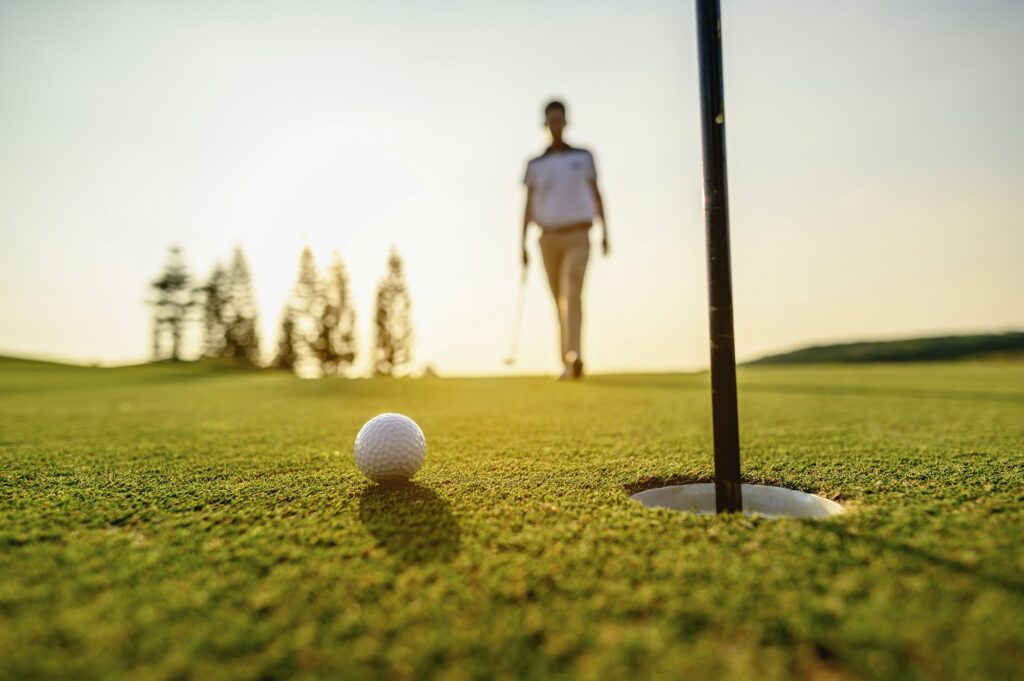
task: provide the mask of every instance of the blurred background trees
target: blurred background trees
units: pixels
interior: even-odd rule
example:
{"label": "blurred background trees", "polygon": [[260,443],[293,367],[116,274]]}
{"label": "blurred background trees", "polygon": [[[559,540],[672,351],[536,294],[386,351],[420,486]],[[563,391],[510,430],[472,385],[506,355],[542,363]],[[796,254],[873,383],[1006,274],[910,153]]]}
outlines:
{"label": "blurred background trees", "polygon": [[279,335],[277,351],[271,365],[274,368],[283,370],[294,371],[298,361],[298,354],[296,350],[294,341],[296,332],[293,312],[290,306],[286,306],[283,315]]}
{"label": "blurred background trees", "polygon": [[247,261],[241,248],[236,246],[229,274],[229,296],[227,309],[226,326],[224,332],[224,356],[252,366],[259,366],[261,362],[260,342],[257,325],[257,313],[255,299],[252,288],[252,280]]}
{"label": "blurred background trees", "polygon": [[251,273],[242,249],[236,246],[231,265],[227,267],[220,263],[216,264],[206,284],[194,290],[195,304],[202,307],[203,339],[201,357],[211,359],[230,359],[246,365],[257,366],[261,364],[260,344],[257,323],[257,312],[252,286]]}
{"label": "blurred background trees", "polygon": [[[164,271],[151,285],[153,295],[149,302],[153,309],[153,361],[197,359],[228,360],[241,366],[264,367],[258,328],[258,312],[253,289],[252,274],[242,248],[236,247],[229,263],[216,263],[204,284],[196,286],[178,246],[170,247]],[[269,366],[307,376],[345,376],[350,374],[358,357],[355,310],[347,269],[338,251],[333,252],[329,266],[321,274],[312,249],[306,245],[300,255],[296,282],[282,313],[276,346]],[[413,336],[410,314],[410,301],[401,258],[392,248],[386,274],[378,287],[374,320],[374,351],[370,360],[373,374],[394,375],[411,361]]]}
{"label": "blurred background trees", "polygon": [[342,375],[353,363],[356,357],[355,314],[350,295],[348,275],[340,255],[335,251],[332,257],[332,262],[322,283],[319,325],[319,333],[313,348],[321,367],[322,374],[333,376]]}
{"label": "blurred background trees", "polygon": [[179,361],[185,358],[184,342],[191,319],[191,313],[196,304],[195,298],[191,287],[192,277],[185,266],[180,247],[171,245],[163,272],[151,285],[154,296],[148,302],[153,308],[152,339],[152,361],[172,360]]}
{"label": "blurred background trees", "polygon": [[257,313],[250,271],[242,249],[237,246],[229,267],[217,262],[205,285],[192,289],[193,305],[202,309],[202,345],[199,357],[209,359],[226,359],[254,367],[261,365],[260,343],[257,326]]}
{"label": "blurred background trees", "polygon": [[214,268],[206,284],[195,291],[202,300],[203,312],[203,334],[204,338],[202,356],[208,358],[218,358],[226,355],[227,307],[231,293],[231,287],[228,273],[219,262]]}
{"label": "blurred background trees", "polygon": [[413,336],[411,317],[411,303],[404,275],[402,261],[396,250],[392,248],[388,261],[387,273],[378,286],[374,324],[375,329],[373,367],[375,374],[391,376],[411,361]]}

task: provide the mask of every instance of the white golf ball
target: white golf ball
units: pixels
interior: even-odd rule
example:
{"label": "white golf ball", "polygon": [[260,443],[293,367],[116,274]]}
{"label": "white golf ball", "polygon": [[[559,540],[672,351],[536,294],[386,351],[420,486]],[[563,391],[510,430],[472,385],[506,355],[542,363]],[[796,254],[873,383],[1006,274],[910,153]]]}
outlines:
{"label": "white golf ball", "polygon": [[398,413],[384,413],[373,418],[360,429],[355,441],[354,456],[357,467],[370,479],[379,482],[406,480],[416,473],[422,465],[426,454],[426,442],[423,432],[411,418]]}

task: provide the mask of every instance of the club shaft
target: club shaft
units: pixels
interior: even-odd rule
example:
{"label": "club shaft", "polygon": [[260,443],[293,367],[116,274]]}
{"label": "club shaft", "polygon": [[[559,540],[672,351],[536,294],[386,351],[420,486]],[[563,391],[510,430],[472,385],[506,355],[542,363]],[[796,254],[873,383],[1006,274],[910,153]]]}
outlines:
{"label": "club shaft", "polygon": [[518,353],[519,339],[521,331],[523,310],[527,276],[527,271],[524,266],[520,281],[513,326],[513,333],[511,347],[509,356],[506,360],[507,365],[515,362]]}
{"label": "club shaft", "polygon": [[707,250],[712,407],[715,467],[716,507],[718,513],[742,511],[742,507],[732,292],[725,138],[724,97],[721,39],[721,14],[719,0],[696,0],[696,4],[703,156],[703,187]]}

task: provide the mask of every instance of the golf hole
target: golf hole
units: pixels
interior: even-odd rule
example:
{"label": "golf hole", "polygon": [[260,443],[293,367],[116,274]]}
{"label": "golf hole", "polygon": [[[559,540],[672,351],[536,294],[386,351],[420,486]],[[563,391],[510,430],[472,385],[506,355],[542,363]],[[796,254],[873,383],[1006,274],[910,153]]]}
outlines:
{"label": "golf hole", "polygon": [[[748,484],[742,484],[743,512],[747,515],[758,515],[770,518],[790,517],[795,518],[825,518],[844,513],[845,509],[837,502],[812,494],[780,487]],[[649,489],[632,494],[631,498],[651,508],[663,508],[702,515],[712,515],[716,513],[715,487],[713,483],[693,483],[673,485]]]}

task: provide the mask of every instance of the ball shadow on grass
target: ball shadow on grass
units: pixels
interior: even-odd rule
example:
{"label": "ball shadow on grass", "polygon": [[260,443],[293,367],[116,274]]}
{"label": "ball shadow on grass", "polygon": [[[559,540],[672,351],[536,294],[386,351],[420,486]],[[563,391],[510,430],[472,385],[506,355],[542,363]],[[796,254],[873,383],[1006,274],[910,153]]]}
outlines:
{"label": "ball shadow on grass", "polygon": [[359,501],[359,517],[363,524],[389,554],[407,563],[450,562],[458,552],[460,544],[460,529],[450,509],[449,504],[430,489],[415,482],[408,482],[403,484],[373,485],[364,490]]}

